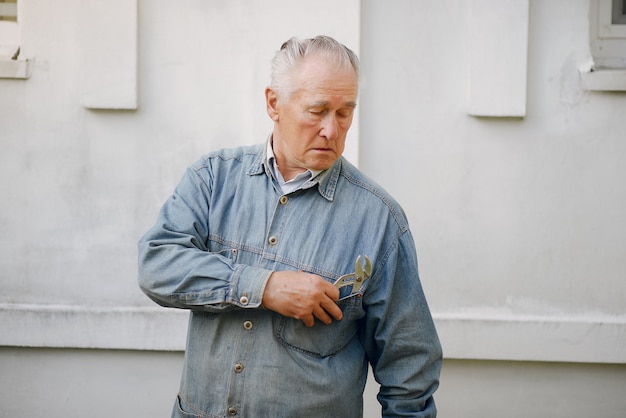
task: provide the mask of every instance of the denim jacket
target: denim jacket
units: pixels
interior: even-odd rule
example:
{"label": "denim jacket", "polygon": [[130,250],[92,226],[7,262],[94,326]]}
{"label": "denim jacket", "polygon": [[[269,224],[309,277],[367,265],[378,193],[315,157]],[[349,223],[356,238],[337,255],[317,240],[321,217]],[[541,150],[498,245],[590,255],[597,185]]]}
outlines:
{"label": "denim jacket", "polygon": [[[437,414],[432,396],[438,385],[442,351],[418,276],[416,251],[406,217],[396,201],[342,157],[332,167],[285,196],[266,166],[264,145],[216,151],[207,155],[191,166],[162,208],[156,224],[139,241],[139,285],[146,294],[161,306],[189,309],[190,314],[185,361],[180,390],[174,406],[173,417],[363,417],[362,397],[369,363],[380,386],[378,397],[384,417],[433,417]],[[261,301],[266,283],[272,271],[299,270],[319,275],[332,283],[342,275],[354,272],[357,256],[366,256],[372,261],[371,275],[355,293],[348,286],[341,289],[342,320],[326,325],[318,321],[311,327],[263,308]]]}

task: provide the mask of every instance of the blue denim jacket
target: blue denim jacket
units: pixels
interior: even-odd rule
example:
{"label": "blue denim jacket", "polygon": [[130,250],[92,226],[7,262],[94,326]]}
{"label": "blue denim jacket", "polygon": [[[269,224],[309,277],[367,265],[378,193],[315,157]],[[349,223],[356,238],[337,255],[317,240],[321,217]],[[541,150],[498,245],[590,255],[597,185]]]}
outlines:
{"label": "blue denim jacket", "polygon": [[[381,386],[378,396],[385,417],[436,417],[436,410],[432,396],[437,388],[441,363],[441,346],[419,281],[414,243],[404,213],[395,200],[343,158],[300,189],[284,196],[266,166],[264,145],[211,152],[189,168],[159,214],[157,223],[139,241],[139,286],[152,300],[164,306],[191,310],[185,361],[180,391],[173,410],[173,417],[361,417],[363,413],[362,393],[366,382],[368,362]],[[327,326],[317,321],[311,329],[299,321],[262,308],[263,289],[272,271],[301,270],[321,276],[331,282],[354,270],[358,255],[369,256],[373,267],[371,277],[353,294],[349,287],[343,288],[340,303],[344,318]]]}

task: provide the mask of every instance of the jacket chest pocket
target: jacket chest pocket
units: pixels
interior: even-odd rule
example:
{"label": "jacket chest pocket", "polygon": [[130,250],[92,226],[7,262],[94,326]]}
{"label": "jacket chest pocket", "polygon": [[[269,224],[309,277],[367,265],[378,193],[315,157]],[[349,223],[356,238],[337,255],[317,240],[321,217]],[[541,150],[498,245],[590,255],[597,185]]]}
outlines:
{"label": "jacket chest pocket", "polygon": [[284,345],[291,349],[316,357],[325,357],[335,354],[344,348],[356,334],[358,327],[358,320],[364,316],[360,295],[354,295],[338,302],[343,312],[343,318],[339,321],[334,321],[329,325],[325,325],[316,320],[314,327],[307,327],[299,320],[282,316],[277,316],[274,323],[274,332],[277,339]]}

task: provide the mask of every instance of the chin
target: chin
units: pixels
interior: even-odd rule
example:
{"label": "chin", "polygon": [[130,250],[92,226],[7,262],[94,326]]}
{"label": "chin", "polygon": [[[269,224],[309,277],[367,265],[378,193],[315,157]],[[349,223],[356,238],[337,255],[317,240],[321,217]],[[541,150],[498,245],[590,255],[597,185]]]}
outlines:
{"label": "chin", "polygon": [[336,159],[334,160],[316,164],[313,164],[311,167],[312,170],[321,171],[328,169],[335,163]]}

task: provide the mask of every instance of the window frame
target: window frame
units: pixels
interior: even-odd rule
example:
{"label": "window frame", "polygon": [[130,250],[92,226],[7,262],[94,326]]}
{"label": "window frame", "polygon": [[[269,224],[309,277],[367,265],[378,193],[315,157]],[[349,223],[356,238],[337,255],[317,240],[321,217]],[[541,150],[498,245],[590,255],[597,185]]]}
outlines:
{"label": "window frame", "polygon": [[[623,8],[623,0],[598,0],[598,38],[626,38],[626,12]],[[618,19],[614,19],[614,14],[621,11],[621,15]],[[619,21],[616,23],[613,21],[615,20]]]}

